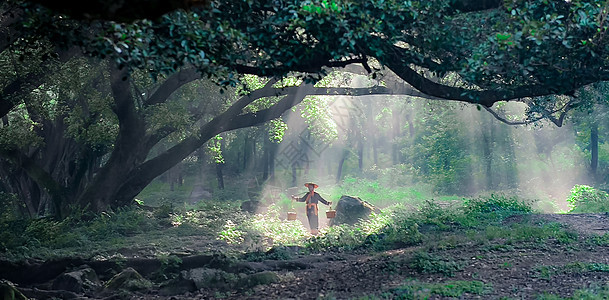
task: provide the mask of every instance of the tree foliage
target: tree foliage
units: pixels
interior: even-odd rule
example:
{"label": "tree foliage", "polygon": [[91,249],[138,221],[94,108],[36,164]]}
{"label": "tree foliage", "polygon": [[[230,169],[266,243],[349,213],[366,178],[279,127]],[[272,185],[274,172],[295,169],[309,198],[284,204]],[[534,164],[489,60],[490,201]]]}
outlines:
{"label": "tree foliage", "polygon": [[[577,95],[575,89],[607,78],[606,2],[598,0],[576,1],[421,1],[285,0],[214,1],[199,8],[194,1],[186,1],[180,6],[172,2],[153,13],[146,10],[125,22],[125,16],[102,8],[99,15],[54,5],[55,1],[45,1],[50,9],[31,1],[14,0],[1,3],[0,61],[5,71],[0,77],[0,115],[5,117],[1,132],[2,155],[17,172],[12,173],[14,192],[26,194],[31,186],[39,187],[29,197],[48,195],[56,213],[66,211],[71,206],[99,211],[128,203],[148,183],[221,133],[274,120],[267,136],[276,141],[286,127],[278,118],[286,111],[304,100],[307,95],[426,94],[431,97],[476,103],[486,107],[503,100],[525,101],[530,104],[532,117],[548,116],[586,104],[571,97],[527,98],[557,94]],[[349,88],[326,85],[323,79],[337,67],[351,68],[359,63],[359,70],[371,75],[373,86]],[[465,147],[463,141],[444,139],[442,145],[433,144],[458,161],[461,156],[453,147]],[[222,87],[223,94],[213,93],[210,83],[190,84],[206,76]],[[429,156],[429,170],[445,170],[439,158]],[[45,202],[32,201],[28,210],[32,216],[41,212]],[[453,177],[466,171],[448,170]],[[15,135],[27,138],[16,144]],[[432,117],[422,123],[434,126]],[[312,106],[320,104],[311,99],[306,101]],[[212,149],[221,149],[218,139]],[[256,80],[244,74],[261,76]],[[178,6],[190,10],[174,10]]]}
{"label": "tree foliage", "polygon": [[[583,85],[606,79],[606,2],[598,0],[578,1],[485,1],[477,6],[471,1],[351,1],[303,1],[299,0],[279,1],[250,0],[246,1],[214,1],[209,8],[172,12],[152,21],[145,19],[125,24],[102,21],[83,27],[81,23],[35,6],[26,5],[27,19],[20,31],[26,36],[45,35],[55,40],[76,41],[93,54],[112,58],[120,63],[139,68],[147,68],[159,73],[172,73],[185,64],[193,64],[204,73],[219,77],[218,82],[231,85],[235,83],[234,73],[249,73],[263,75],[284,75],[294,71],[307,72],[304,76],[310,80],[317,80],[326,67],[343,66],[352,63],[361,63],[370,72],[369,58],[374,58],[405,81],[424,93],[437,97],[481,104],[489,106],[498,101],[553,94],[570,93]],[[457,74],[457,81],[447,82],[442,79],[451,74]]]}

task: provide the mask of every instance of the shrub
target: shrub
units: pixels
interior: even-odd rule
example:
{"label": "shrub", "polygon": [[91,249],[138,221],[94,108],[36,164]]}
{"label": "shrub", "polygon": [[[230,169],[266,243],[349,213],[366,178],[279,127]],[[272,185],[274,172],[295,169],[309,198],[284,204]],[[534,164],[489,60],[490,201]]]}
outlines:
{"label": "shrub", "polygon": [[158,224],[149,212],[136,208],[127,207],[125,208],[120,208],[113,212],[103,213],[86,225],[88,233],[95,239],[103,239],[112,236],[126,236],[149,231],[158,228]]}
{"label": "shrub", "polygon": [[482,295],[492,291],[492,286],[479,281],[449,281],[441,283],[423,283],[415,280],[411,280],[401,286],[390,290],[390,294],[388,298],[395,299],[429,299],[435,295],[456,298],[463,298],[465,293],[480,295]]}
{"label": "shrub", "polygon": [[571,190],[570,195],[567,200],[571,209],[569,212],[580,213],[607,212],[609,211],[609,195],[605,192],[586,185],[575,185]]}
{"label": "shrub", "polygon": [[423,273],[437,273],[442,274],[448,276],[454,276],[454,273],[463,269],[463,263],[451,259],[436,255],[423,252],[416,252],[408,265],[413,269]]}
{"label": "shrub", "polygon": [[470,199],[466,199],[464,203],[464,210],[466,214],[478,215],[479,214],[489,214],[497,218],[504,218],[516,214],[524,214],[533,212],[532,205],[532,201],[521,200],[517,197],[509,197],[502,195],[491,194],[489,198],[483,197],[474,198]]}
{"label": "shrub", "polygon": [[266,213],[254,215],[248,218],[243,217],[238,220],[227,220],[223,230],[220,231],[218,238],[233,244],[247,243],[246,248],[252,248],[257,249],[263,246],[283,245],[294,244],[304,239],[307,235],[307,229],[299,222],[294,222],[280,219],[279,214],[279,208],[275,205],[271,205]]}

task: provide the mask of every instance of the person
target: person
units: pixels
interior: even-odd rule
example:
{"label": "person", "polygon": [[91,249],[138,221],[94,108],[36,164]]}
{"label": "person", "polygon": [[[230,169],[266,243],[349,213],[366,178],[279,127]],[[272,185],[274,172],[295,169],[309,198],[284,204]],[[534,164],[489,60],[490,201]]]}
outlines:
{"label": "person", "polygon": [[318,234],[318,228],[319,224],[318,219],[318,203],[320,202],[326,205],[330,205],[333,203],[331,201],[327,201],[320,196],[314,189],[319,187],[317,184],[311,182],[303,184],[310,190],[302,197],[292,195],[293,199],[298,202],[306,202],[306,212],[310,226],[311,234],[316,235]]}

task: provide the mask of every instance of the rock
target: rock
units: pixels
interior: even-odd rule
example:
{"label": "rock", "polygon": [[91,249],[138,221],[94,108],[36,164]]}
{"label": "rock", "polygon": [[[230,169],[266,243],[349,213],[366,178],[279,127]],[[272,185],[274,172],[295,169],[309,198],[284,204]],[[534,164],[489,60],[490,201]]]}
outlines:
{"label": "rock", "polygon": [[230,273],[220,270],[216,269],[204,268],[195,268],[187,271],[183,271],[181,275],[185,279],[193,281],[197,289],[211,289],[209,288],[224,290],[229,290],[233,288],[241,278],[241,275]]}
{"label": "rock", "polygon": [[262,285],[279,282],[280,278],[275,272],[267,271],[256,273],[250,275],[231,273],[216,269],[206,268],[198,268],[181,272],[181,277],[185,280],[193,282],[197,289],[214,289],[227,291],[237,289],[248,289],[258,285]]}
{"label": "rock", "polygon": [[336,217],[330,220],[330,226],[337,225],[345,224],[352,225],[356,223],[361,219],[365,219],[373,212],[380,213],[380,210],[369,203],[364,201],[357,197],[342,195],[336,207]]}
{"label": "rock", "polygon": [[5,280],[0,280],[0,297],[5,300],[26,300],[29,299],[25,297],[16,287],[12,282]]}
{"label": "rock", "polygon": [[193,280],[187,279],[180,276],[178,278],[174,279],[162,284],[159,290],[159,295],[164,296],[168,296],[181,295],[189,292],[193,292],[197,290],[197,286],[195,284]]}
{"label": "rock", "polygon": [[262,187],[257,184],[257,183],[253,181],[248,184],[247,191],[248,198],[253,201],[260,201],[261,197],[262,189]]}
{"label": "rock", "polygon": [[296,187],[290,187],[286,189],[286,192],[288,196],[293,195],[297,195],[301,196],[305,193],[303,191],[307,190],[305,188],[294,186]]}
{"label": "rock", "polygon": [[212,199],[213,195],[210,191],[205,189],[204,185],[199,184],[194,186],[189,196],[189,203],[191,204],[195,204],[200,201],[203,201]]}
{"label": "rock", "polygon": [[265,255],[267,259],[286,260],[291,259],[299,254],[301,250],[301,247],[297,246],[277,246],[271,248],[267,251],[266,251]]}
{"label": "rock", "polygon": [[260,201],[250,200],[248,201],[246,201],[242,202],[241,206],[241,210],[244,212],[247,212],[252,214],[256,213],[259,207],[261,206],[261,202]]}
{"label": "rock", "polygon": [[78,293],[82,293],[85,291],[95,290],[101,288],[101,283],[95,271],[87,266],[78,270],[64,273],[57,277],[53,282],[52,289],[55,290],[64,290],[73,292]]}
{"label": "rock", "polygon": [[279,276],[274,272],[268,271],[257,273],[245,277],[240,279],[237,286],[240,288],[246,289],[251,288],[258,285],[265,285],[273,283],[279,282],[280,280]]}
{"label": "rock", "polygon": [[148,289],[152,287],[152,283],[146,279],[141,276],[137,271],[130,267],[129,267],[113,277],[106,283],[105,287],[109,290],[123,290],[132,291],[143,290]]}

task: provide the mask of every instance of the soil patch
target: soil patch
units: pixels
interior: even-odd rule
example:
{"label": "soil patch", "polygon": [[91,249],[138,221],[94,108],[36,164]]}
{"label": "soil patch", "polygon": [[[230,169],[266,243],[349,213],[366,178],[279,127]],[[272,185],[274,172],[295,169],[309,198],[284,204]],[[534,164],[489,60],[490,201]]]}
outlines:
{"label": "soil patch", "polygon": [[[143,290],[131,291],[120,299],[212,299],[217,298],[242,299],[351,299],[365,296],[396,297],[396,290],[414,284],[451,284],[456,281],[477,282],[485,286],[484,293],[464,292],[458,297],[462,299],[499,299],[503,298],[534,299],[544,294],[551,294],[563,297],[571,297],[576,290],[597,286],[604,286],[609,280],[609,244],[590,242],[590,236],[598,236],[609,232],[609,217],[605,214],[541,214],[509,217],[503,225],[524,224],[540,227],[556,221],[575,234],[545,238],[511,239],[503,237],[476,239],[485,232],[459,231],[426,232],[426,240],[420,246],[377,252],[358,251],[305,254],[297,249],[286,260],[231,261],[220,255],[212,257],[190,255],[191,251],[184,251],[179,265],[172,265],[172,261],[164,261],[157,258],[125,258],[118,266],[132,267],[145,277],[153,277],[159,285]],[[174,276],[193,268],[203,268],[200,274],[214,274],[213,280],[219,280],[217,286],[230,287],[231,282],[248,282],[246,289],[235,286],[229,290],[211,287],[194,290],[190,287],[176,295],[161,294],[160,282],[166,285],[174,279],[159,280],[159,269],[172,267]],[[62,267],[66,270],[86,264],[95,269],[114,269],[114,273],[121,271],[116,264],[104,264],[72,259],[63,261]],[[51,287],[50,282],[29,283],[15,279],[25,294]],[[199,247],[224,246],[219,244],[194,242],[194,237],[189,237],[190,242],[183,250]],[[94,291],[78,295],[84,299],[101,299],[110,295]],[[278,275],[258,285],[253,279],[268,275],[270,271]],[[144,248],[130,250],[122,249],[123,254],[137,255],[148,250]],[[434,295],[432,299],[455,299],[448,296]],[[30,263],[10,266],[28,268],[34,266]],[[57,275],[62,274],[55,263],[53,272]],[[40,273],[46,263],[41,263],[36,268]],[[111,274],[100,274],[102,279]]]}

